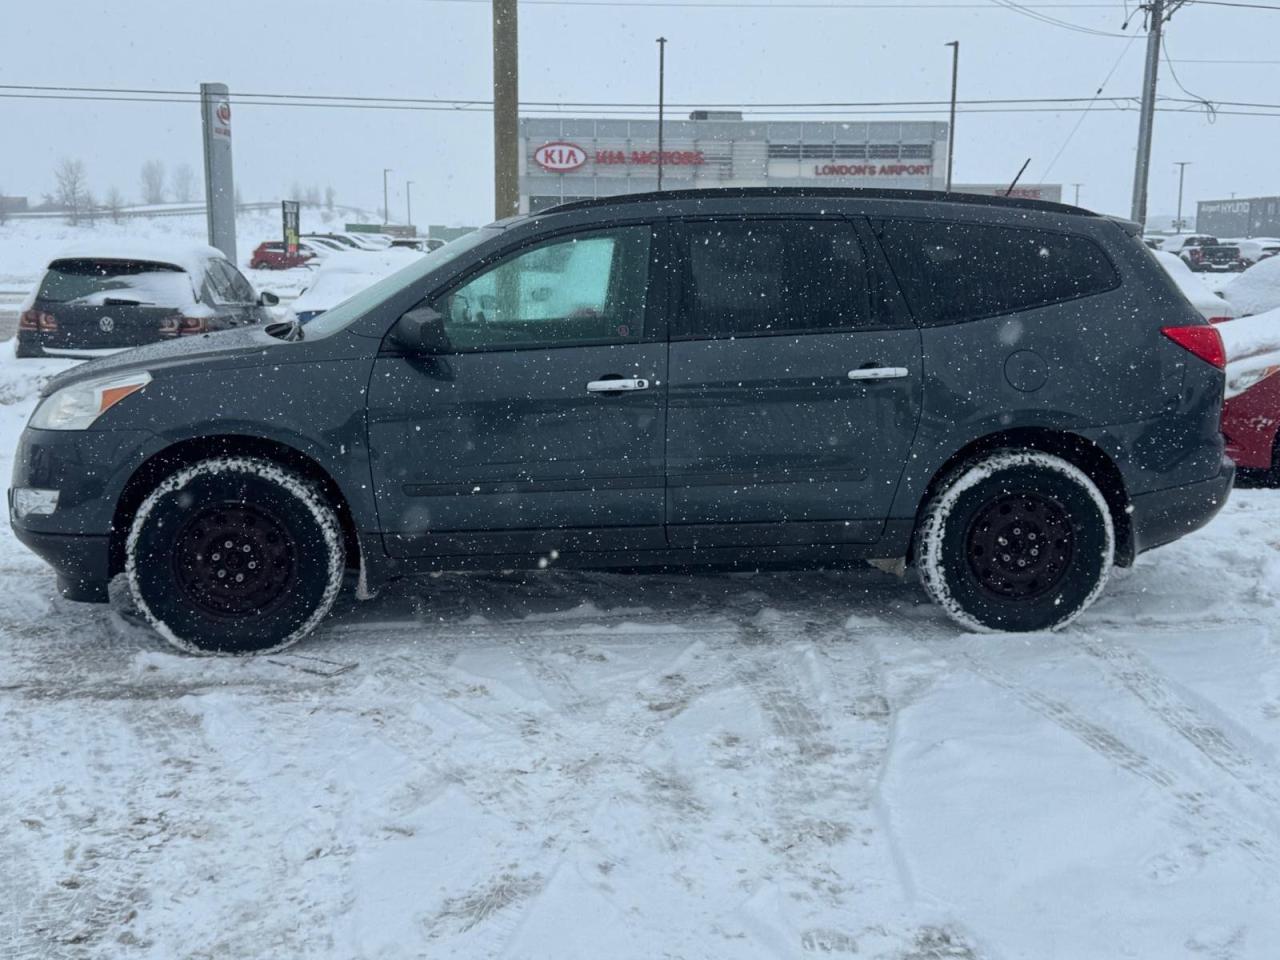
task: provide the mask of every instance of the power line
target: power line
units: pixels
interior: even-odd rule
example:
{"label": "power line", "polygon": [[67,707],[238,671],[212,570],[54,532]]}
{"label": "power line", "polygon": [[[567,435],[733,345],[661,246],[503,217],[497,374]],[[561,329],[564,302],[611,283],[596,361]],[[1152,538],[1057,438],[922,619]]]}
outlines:
{"label": "power line", "polygon": [[[944,116],[949,108],[941,105],[926,108],[906,107],[862,107],[850,105],[830,107],[760,108],[761,112],[786,116],[911,115]],[[1077,100],[1074,105],[1061,103],[1047,106],[964,106],[960,112],[1002,114],[1101,112],[1130,112],[1136,109],[1136,98],[1108,97],[1109,106],[1091,107],[1087,101]],[[259,100],[239,104],[252,107],[304,107],[424,112],[491,113],[492,105],[486,104],[457,108],[426,105],[397,104],[327,103]],[[166,97],[90,96],[70,94],[38,94],[0,93],[0,99],[12,100],[192,104],[199,100]],[[1249,111],[1217,109],[1219,115],[1280,117],[1280,104],[1240,102],[1234,105],[1255,108]],[[649,119],[653,117],[653,108],[606,108],[595,110],[600,115]],[[1161,112],[1184,112],[1201,107],[1200,99],[1160,98],[1159,103],[1183,105],[1178,107],[1167,106],[1158,108]],[[541,108],[534,111],[555,116],[558,111]],[[1232,101],[1223,101],[1223,105],[1232,105]]]}
{"label": "power line", "polygon": [[1229,0],[1190,0],[1195,5],[1218,6],[1245,9],[1251,9],[1271,11],[1280,11],[1280,5],[1233,2]]}
{"label": "power line", "polygon": [[1082,113],[1062,144],[1049,163],[1040,178],[1042,182],[1047,179],[1054,166],[1081,127],[1089,112],[1101,96],[1104,88],[1118,69],[1137,37],[1135,33],[1121,52],[1119,56],[1098,87],[1093,99]]}
{"label": "power line", "polygon": [[[601,7],[716,9],[826,9],[855,11],[865,9],[963,9],[976,10],[991,9],[988,2],[932,2],[928,0],[898,0],[894,2],[856,2],[844,3],[827,0],[731,0],[723,3],[710,0],[520,0],[520,6],[576,7],[580,8]],[[1039,9],[1114,9],[1114,3],[1072,3],[1051,2],[1020,4],[1025,7]],[[416,0],[421,3],[451,3],[469,5],[489,5],[492,0]]]}
{"label": "power line", "polygon": [[[283,101],[352,101],[354,105],[369,103],[460,106],[492,106],[492,100],[469,98],[424,98],[358,95],[327,95],[249,92],[237,92],[231,94],[231,100],[239,102],[243,98],[261,98]],[[159,102],[199,102],[199,94],[195,91],[151,88],[85,87],[72,86],[0,84],[0,90],[87,94],[138,95],[141,103],[153,97]],[[729,108],[762,109],[800,107],[834,107],[929,106],[950,104],[950,99],[928,100],[757,102],[732,102],[710,103],[702,101],[669,104],[678,108]],[[522,105],[548,107],[595,107],[653,109],[655,105],[649,102],[627,101],[522,101]],[[1093,97],[1045,97],[970,99],[957,101],[962,104],[973,105],[1066,103],[1083,103],[1097,98]]]}
{"label": "power line", "polygon": [[996,5],[1046,24],[1093,36],[1112,38],[1129,38],[1125,34],[1099,30],[1059,19],[1048,15],[1037,12],[1025,4],[1020,4],[1010,0],[990,0]]}

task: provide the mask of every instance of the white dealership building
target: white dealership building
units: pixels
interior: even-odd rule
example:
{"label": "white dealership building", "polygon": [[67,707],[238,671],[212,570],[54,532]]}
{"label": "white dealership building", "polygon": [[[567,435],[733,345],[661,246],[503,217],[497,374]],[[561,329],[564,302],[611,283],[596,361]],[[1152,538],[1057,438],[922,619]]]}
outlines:
{"label": "white dealership building", "polygon": [[[749,121],[739,114],[696,111],[686,120],[666,120],[663,130],[662,158],[663,188],[777,186],[835,186],[941,190],[945,188],[948,124],[934,121]],[[657,190],[658,126],[656,120],[587,118],[522,118],[520,125],[520,212],[537,212],[562,202]],[[1013,195],[1060,201],[1061,185],[1020,184]],[[957,191],[1004,194],[1005,185],[956,185]]]}

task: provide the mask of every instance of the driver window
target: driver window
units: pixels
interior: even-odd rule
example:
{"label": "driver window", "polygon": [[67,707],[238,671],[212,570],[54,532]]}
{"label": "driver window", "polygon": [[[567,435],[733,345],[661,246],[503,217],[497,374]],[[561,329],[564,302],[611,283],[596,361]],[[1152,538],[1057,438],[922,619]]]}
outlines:
{"label": "driver window", "polygon": [[627,226],[558,238],[524,250],[505,259],[439,299],[434,306],[445,318],[446,330],[453,347],[460,350],[506,349],[518,347],[549,347],[588,343],[634,342],[644,337],[645,303],[648,280],[651,229],[647,226]]}

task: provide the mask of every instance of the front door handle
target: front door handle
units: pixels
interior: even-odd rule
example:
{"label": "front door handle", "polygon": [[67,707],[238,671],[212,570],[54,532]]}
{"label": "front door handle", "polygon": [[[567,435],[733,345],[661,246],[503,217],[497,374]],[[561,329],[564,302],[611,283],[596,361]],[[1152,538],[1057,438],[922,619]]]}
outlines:
{"label": "front door handle", "polygon": [[848,379],[858,381],[879,381],[906,378],[910,373],[906,367],[864,367],[848,371]]}
{"label": "front door handle", "polygon": [[596,393],[632,391],[649,389],[650,381],[643,378],[617,378],[596,380],[588,382],[586,388],[588,392]]}

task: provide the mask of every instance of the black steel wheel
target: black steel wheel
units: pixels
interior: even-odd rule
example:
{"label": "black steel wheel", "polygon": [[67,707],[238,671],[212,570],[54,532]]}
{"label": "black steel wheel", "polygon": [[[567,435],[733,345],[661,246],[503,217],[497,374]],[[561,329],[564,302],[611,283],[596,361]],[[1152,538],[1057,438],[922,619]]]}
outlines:
{"label": "black steel wheel", "polygon": [[915,558],[925,590],[955,620],[970,629],[1025,631],[1052,629],[1068,624],[1097,598],[1104,586],[1114,560],[1115,538],[1110,508],[1095,483],[1077,467],[1057,456],[1034,451],[999,451],[965,466],[952,475],[927,505],[917,532]]}
{"label": "black steel wheel", "polygon": [[287,595],[295,580],[297,546],[290,531],[270,513],[253,504],[234,504],[207,507],[197,512],[180,529],[174,543],[173,571],[176,584],[190,602],[211,615],[235,617],[250,614],[262,615],[272,612]]}
{"label": "black steel wheel", "polygon": [[1029,493],[1019,495],[999,494],[979,509],[970,525],[967,541],[967,555],[970,567],[981,587],[996,597],[1017,600],[1034,599],[1056,588],[1069,568],[1074,550],[1074,530],[1062,504],[1039,493]]}
{"label": "black steel wheel", "polygon": [[160,483],[143,501],[133,521],[126,547],[126,571],[135,602],[148,620],[170,643],[188,652],[237,654],[270,652],[288,646],[309,633],[327,613],[340,589],[345,567],[344,539],[335,510],[315,485],[275,463],[248,458],[209,459],[185,468]]}

